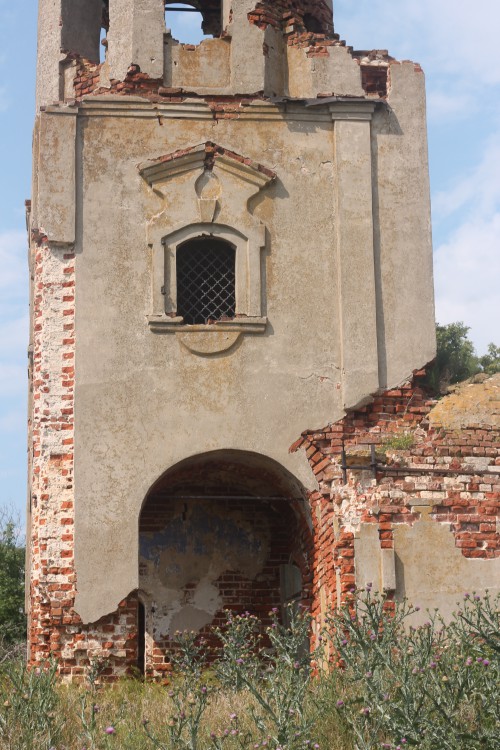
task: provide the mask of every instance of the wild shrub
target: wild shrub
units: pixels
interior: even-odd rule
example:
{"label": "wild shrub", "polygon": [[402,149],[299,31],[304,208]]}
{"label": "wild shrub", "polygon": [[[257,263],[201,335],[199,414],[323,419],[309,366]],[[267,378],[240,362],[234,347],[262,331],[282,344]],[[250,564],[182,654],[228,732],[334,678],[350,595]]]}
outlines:
{"label": "wild shrub", "polygon": [[5,750],[47,750],[56,746],[60,736],[62,725],[62,718],[59,710],[60,700],[56,687],[56,677],[57,665],[53,662],[40,669],[28,669],[24,661],[18,660],[3,662],[0,673],[0,740]]}
{"label": "wild shrub", "polygon": [[385,597],[369,590],[355,595],[330,621],[328,633],[342,666],[335,675],[338,695],[335,707],[354,733],[356,750],[389,749],[417,747],[421,750],[466,750],[500,748],[500,716],[498,700],[498,689],[500,674],[499,599],[466,594],[461,607],[448,625],[435,613],[419,626],[410,625],[418,609],[404,602],[389,607]]}
{"label": "wild shrub", "polygon": [[415,625],[418,609],[405,602],[394,603],[369,590],[353,594],[345,605],[330,617],[313,654],[307,644],[312,619],[305,610],[291,608],[282,624],[276,609],[267,628],[254,615],[227,613],[226,627],[216,632],[220,645],[216,659],[194,632],[178,633],[171,656],[172,668],[167,686],[144,683],[136,679],[122,680],[112,686],[103,684],[101,672],[105,664],[94,660],[89,667],[86,685],[59,685],[54,663],[41,670],[31,670],[18,660],[8,660],[0,665],[0,750],[206,750],[357,750],[417,748],[421,750],[500,750],[500,716],[497,693],[500,675],[499,599],[466,594],[452,621],[446,625],[435,613],[423,624]]}

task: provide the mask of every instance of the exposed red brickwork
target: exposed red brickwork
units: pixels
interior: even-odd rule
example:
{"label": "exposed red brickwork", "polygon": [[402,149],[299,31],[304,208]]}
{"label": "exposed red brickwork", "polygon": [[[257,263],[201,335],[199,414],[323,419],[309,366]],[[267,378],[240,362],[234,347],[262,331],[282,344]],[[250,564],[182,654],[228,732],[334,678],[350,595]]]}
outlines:
{"label": "exposed red brickwork", "polygon": [[361,65],[362,85],[365,92],[370,95],[376,95],[382,98],[387,95],[388,71],[388,66]]}
{"label": "exposed red brickwork", "polygon": [[[205,156],[204,159],[204,166],[206,170],[212,170],[216,162],[220,157],[225,156],[240,163],[248,166],[272,179],[276,179],[276,173],[263,165],[249,158],[211,142],[207,141],[204,145]],[[159,163],[166,163],[170,162],[197,151],[201,147],[195,146],[186,149],[178,150],[169,154],[164,155],[152,161],[151,164]]]}
{"label": "exposed red brickwork", "polygon": [[[499,428],[482,424],[451,430],[433,424],[429,416],[436,402],[428,398],[417,378],[375,398],[372,404],[349,414],[341,421],[322,430],[305,432],[290,450],[304,449],[321,490],[314,496],[318,530],[318,546],[315,551],[315,599],[321,590],[323,595],[335,602],[337,589],[344,595],[354,584],[354,532],[360,523],[377,523],[381,548],[392,548],[394,524],[413,524],[420,516],[411,510],[417,499],[432,507],[432,518],[437,522],[450,524],[457,546],[465,557],[491,559],[500,556],[500,542],[497,526],[500,504],[500,433]],[[365,465],[364,469],[347,469],[347,484],[343,480],[339,461],[344,443],[348,465]],[[376,481],[371,476],[369,448],[372,444],[377,447],[377,462],[385,465],[377,470]],[[322,562],[325,556],[333,556],[334,570]],[[412,445],[401,449],[401,439],[413,441]],[[335,534],[332,522],[336,518]]]}
{"label": "exposed red brickwork", "polygon": [[[283,1],[269,5],[260,2],[255,10],[249,14],[250,22],[262,29],[271,26],[282,30],[288,45],[303,48],[308,57],[329,56],[328,47],[347,45],[334,33],[331,12],[325,4],[303,0],[299,3]],[[131,65],[124,80],[113,79],[104,85],[100,84],[102,63],[96,63],[67,52],[65,64],[76,64],[74,79],[74,94],[76,101],[87,95],[137,95],[154,102],[180,102],[197,95],[187,90],[163,86],[163,79],[155,79],[140,71],[138,65]],[[389,64],[395,61],[383,50],[354,52],[351,46],[346,48],[361,67],[362,86],[368,96],[387,97],[389,82]],[[260,91],[251,96],[200,96],[213,110],[215,119],[235,119],[243,107],[257,98],[264,98]],[[313,16],[317,19],[322,28],[321,32],[307,30],[303,20]],[[195,45],[184,44],[183,48],[195,50]],[[267,54],[267,47],[264,43],[264,54]],[[421,71],[420,66],[415,65],[416,71]]]}
{"label": "exposed red brickwork", "polygon": [[328,36],[334,36],[338,41],[338,36],[334,35],[332,11],[324,0],[266,0],[262,0],[256,4],[255,9],[248,14],[250,22],[262,29],[271,26],[283,31],[289,44],[300,44],[307,41],[312,42],[324,39]]}
{"label": "exposed red brickwork", "polygon": [[80,678],[93,658],[109,659],[108,673],[116,676],[126,671],[136,661],[136,601],[133,596],[121,603],[117,611],[92,626],[84,626],[73,608],[76,591],[76,576],[74,566],[74,504],[73,481],[74,451],[74,423],[75,331],[74,326],[75,256],[71,249],[51,246],[41,232],[35,232],[32,239],[33,299],[33,347],[31,372],[32,382],[32,413],[30,419],[31,451],[31,515],[28,532],[29,557],[31,564],[29,630],[29,653],[31,663],[37,664],[52,656],[58,659],[61,675],[70,678]]}
{"label": "exposed red brickwork", "polygon": [[100,80],[100,72],[101,66],[79,57],[74,82],[74,95],[77,102],[85,96],[94,95],[136,95],[147,99],[152,102],[183,102],[188,97],[193,98],[199,98],[206,102],[212,112],[215,120],[228,119],[236,119],[244,108],[256,100],[265,98],[258,92],[251,96],[222,96],[215,95],[199,96],[180,88],[165,87],[162,79],[154,79],[143,73],[135,66],[131,66],[127,75],[123,81],[112,79],[109,86],[102,86]]}
{"label": "exposed red brickwork", "polygon": [[[213,582],[221,599],[221,605],[209,625],[201,629],[200,636],[205,639],[207,646],[215,648],[219,645],[211,630],[214,626],[223,627],[226,621],[225,609],[239,614],[248,611],[257,616],[264,626],[270,624],[270,610],[275,607],[280,609],[282,601],[280,566],[292,563],[300,569],[302,577],[303,604],[309,605],[312,585],[312,538],[301,508],[296,507],[296,513],[288,503],[270,504],[270,502],[229,499],[224,501],[191,501],[191,508],[186,504],[185,514],[192,511],[194,515],[215,512],[214,518],[237,517],[244,519],[244,524],[252,526],[252,538],[269,538],[269,550],[262,568],[256,576],[250,577],[240,570],[231,567],[220,574]],[[159,678],[170,669],[170,659],[174,641],[171,637],[155,635],[155,611],[161,603],[155,599],[153,611],[148,601],[149,595],[144,592],[147,623],[146,650],[146,673],[151,677]],[[140,524],[141,548],[157,533],[162,534],[168,528],[174,528],[179,516],[179,506],[153,495],[148,500],[142,512]],[[193,579],[182,588],[182,603],[190,603],[199,581],[194,573]],[[148,578],[147,561],[142,559],[140,569],[141,591],[147,592],[149,584]],[[196,545],[203,546],[204,538],[199,538]],[[189,555],[184,562],[185,568],[189,567]],[[154,575],[155,581],[158,574],[156,569]]]}

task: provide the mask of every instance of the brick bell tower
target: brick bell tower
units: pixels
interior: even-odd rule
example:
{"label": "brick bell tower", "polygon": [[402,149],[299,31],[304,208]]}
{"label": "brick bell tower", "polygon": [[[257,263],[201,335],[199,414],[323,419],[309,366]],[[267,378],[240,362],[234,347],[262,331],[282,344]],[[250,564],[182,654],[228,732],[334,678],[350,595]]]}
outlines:
{"label": "brick bell tower", "polygon": [[300,598],[317,612],[334,603],[339,589],[324,530],[312,510],[324,461],[311,470],[306,453],[288,451],[305,430],[324,427],[410,375],[434,356],[434,323],[424,81],[419,65],[397,62],[384,51],[354,51],[334,33],[332,0],[192,0],[189,5],[201,12],[206,37],[200,45],[182,44],[170,34],[164,0],[40,0],[37,93],[30,228],[31,286],[30,490],[28,559],[30,658],[35,664],[54,654],[68,679],[82,674],[93,657],[108,658],[110,678],[135,666],[156,677],[167,667],[169,642],[177,628],[204,629],[222,621],[224,608],[249,609],[265,617],[270,607]]}

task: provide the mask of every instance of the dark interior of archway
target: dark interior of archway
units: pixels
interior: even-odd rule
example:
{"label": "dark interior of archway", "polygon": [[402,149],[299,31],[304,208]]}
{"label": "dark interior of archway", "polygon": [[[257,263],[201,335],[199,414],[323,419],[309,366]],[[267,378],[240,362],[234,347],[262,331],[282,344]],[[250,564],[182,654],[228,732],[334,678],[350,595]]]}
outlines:
{"label": "dark interior of archway", "polygon": [[176,465],[154,485],[148,496],[169,498],[173,497],[202,496],[254,497],[275,498],[283,501],[302,500],[303,492],[296,480],[275,464],[256,454],[242,453],[234,450],[204,454],[182,462]]}
{"label": "dark interior of archway", "polygon": [[[307,525],[301,517],[299,487],[287,474],[251,455],[229,454],[210,454],[179,464],[154,485],[147,497],[140,518],[140,589],[146,605],[154,600],[154,613],[146,612],[146,625],[157,652],[164,652],[166,661],[175,630],[196,629],[208,640],[212,640],[211,627],[225,625],[225,608],[240,613],[246,611],[257,615],[264,625],[269,624],[269,612],[274,607],[280,608],[287,597],[283,590],[286,568],[292,564],[299,569],[304,585],[302,598],[310,587],[310,573]],[[208,590],[217,604],[207,613],[199,610]],[[169,592],[162,602],[162,591]],[[171,594],[178,590],[177,598]]]}

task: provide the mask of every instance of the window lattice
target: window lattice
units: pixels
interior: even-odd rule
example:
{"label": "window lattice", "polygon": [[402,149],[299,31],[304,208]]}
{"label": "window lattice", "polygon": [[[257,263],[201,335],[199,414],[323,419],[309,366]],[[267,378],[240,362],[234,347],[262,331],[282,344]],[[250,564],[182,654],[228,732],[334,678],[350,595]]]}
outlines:
{"label": "window lattice", "polygon": [[177,253],[177,314],[183,317],[185,325],[204,324],[224,318],[235,318],[235,249],[226,242],[208,238],[192,240],[180,247]]}

